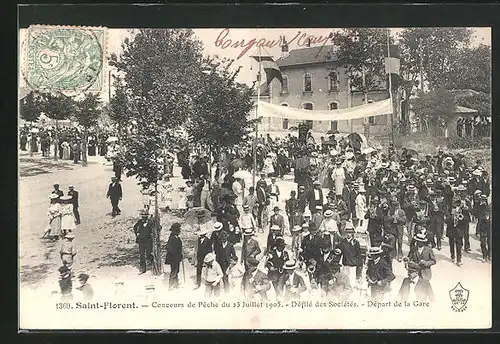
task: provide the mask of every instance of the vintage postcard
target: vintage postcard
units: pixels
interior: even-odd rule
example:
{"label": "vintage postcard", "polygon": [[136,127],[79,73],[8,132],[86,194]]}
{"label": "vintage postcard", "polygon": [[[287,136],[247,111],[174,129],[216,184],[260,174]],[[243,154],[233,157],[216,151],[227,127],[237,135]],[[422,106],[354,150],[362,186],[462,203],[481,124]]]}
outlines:
{"label": "vintage postcard", "polygon": [[457,27],[231,29],[143,29],[38,25],[19,30],[19,167],[19,316],[21,329],[209,330],[222,329],[485,329],[492,325],[491,206],[491,28]]}

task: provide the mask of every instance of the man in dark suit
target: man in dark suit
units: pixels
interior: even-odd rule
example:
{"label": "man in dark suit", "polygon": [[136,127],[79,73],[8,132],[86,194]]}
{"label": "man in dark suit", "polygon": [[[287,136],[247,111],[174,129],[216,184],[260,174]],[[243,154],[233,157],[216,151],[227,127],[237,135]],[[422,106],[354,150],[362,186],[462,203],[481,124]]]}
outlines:
{"label": "man in dark suit", "polygon": [[278,212],[280,212],[280,208],[277,206],[275,206],[273,210],[274,212],[274,214],[270,216],[270,220],[269,224],[272,228],[273,225],[277,225],[280,229],[280,235],[283,236],[284,234],[284,217]]}
{"label": "man in dark suit", "polygon": [[419,277],[422,281],[421,283],[424,287],[427,295],[430,301],[433,301],[434,297],[431,285],[430,284],[430,280],[432,276],[431,267],[436,264],[436,259],[433,252],[431,248],[426,245],[428,240],[425,234],[418,233],[415,237],[417,248],[410,252],[409,258],[409,262],[417,263],[420,269],[419,273]]}
{"label": "man in dark suit", "polygon": [[215,246],[216,259],[221,267],[223,274],[223,279],[224,289],[227,294],[229,291],[229,286],[228,271],[236,264],[238,259],[235,252],[234,245],[228,241],[229,234],[225,231],[221,231],[219,237],[221,245],[216,247]]}
{"label": "man in dark suit", "polygon": [[283,237],[278,237],[275,242],[274,248],[270,249],[268,255],[269,271],[268,276],[271,281],[276,293],[277,297],[281,297],[283,295],[284,283],[284,271],[283,267],[285,263],[289,260],[289,255],[287,251],[285,251],[285,243]]}
{"label": "man in dark suit", "polygon": [[250,279],[251,268],[257,266],[258,262],[257,257],[261,252],[261,250],[258,241],[253,237],[255,232],[254,229],[250,228],[245,230],[243,234],[244,238],[241,254],[241,261],[245,269],[245,272],[242,279],[242,285],[244,292],[248,282],[249,277]]}
{"label": "man in dark suit", "polygon": [[344,186],[342,192],[342,197],[346,203],[348,211],[349,211],[349,217],[352,217],[353,220],[356,217],[355,206],[356,193],[352,185],[352,181],[347,181]]}
{"label": "man in dark suit", "polygon": [[362,267],[363,263],[360,244],[358,240],[354,238],[355,230],[350,226],[346,226],[346,237],[340,241],[339,246],[342,252],[342,259],[343,271],[348,275],[350,284],[353,285],[356,281],[357,277],[357,273],[358,267]]}
{"label": "man in dark suit", "polygon": [[316,211],[316,206],[321,205],[319,206],[323,206],[323,195],[320,182],[318,181],[314,181],[313,188],[313,189],[309,191],[308,198],[310,212],[313,213]]}
{"label": "man in dark suit", "polygon": [[173,289],[178,288],[179,283],[178,276],[180,268],[180,264],[183,258],[182,243],[181,239],[179,237],[181,227],[180,223],[173,223],[170,229],[171,233],[167,242],[166,249],[166,253],[165,264],[170,265],[169,290]]}
{"label": "man in dark suit", "polygon": [[112,216],[114,217],[121,214],[121,211],[118,206],[119,202],[122,198],[122,189],[121,185],[116,177],[112,177],[111,179],[111,183],[108,188],[107,197],[108,199],[109,197],[111,202],[112,208]]}
{"label": "man in dark suit", "polygon": [[429,290],[426,285],[423,281],[419,276],[420,271],[420,267],[417,263],[413,262],[408,262],[408,276],[404,278],[398,294],[399,301],[421,301],[423,302],[430,298],[429,296]]}
{"label": "man in dark suit", "polygon": [[79,195],[78,191],[74,190],[74,188],[71,184],[68,188],[69,188],[68,195],[69,196],[71,197],[71,201],[70,201],[73,205],[73,210],[75,218],[75,221],[76,225],[79,225],[80,223],[79,204]]}
{"label": "man in dark suit", "polygon": [[456,255],[456,264],[461,267],[462,264],[461,260],[462,258],[462,254],[463,240],[465,232],[464,227],[465,223],[465,219],[459,219],[460,210],[461,206],[461,202],[459,198],[453,200],[453,208],[450,213],[447,213],[446,220],[446,235],[449,239],[450,253],[452,261],[455,261],[455,253]]}
{"label": "man in dark suit", "polygon": [[153,262],[152,251],[152,221],[150,221],[148,212],[142,211],[141,214],[141,219],[135,224],[134,229],[134,233],[136,237],[136,241],[139,245],[140,261],[140,274],[146,273],[147,260]]}
{"label": "man in dark suit", "polygon": [[371,293],[371,301],[383,301],[385,294],[390,292],[390,283],[396,278],[386,261],[382,257],[384,251],[378,247],[371,247],[368,252],[368,260],[366,276]]}
{"label": "man in dark suit", "polygon": [[209,230],[204,226],[201,231],[197,240],[196,263],[196,285],[195,289],[200,288],[201,284],[201,275],[205,256],[213,251],[213,243],[212,236],[208,237]]}
{"label": "man in dark suit", "polygon": [[321,288],[324,292],[328,294],[329,290],[329,283],[340,270],[340,263],[342,255],[341,251],[338,247],[332,250],[331,246],[330,241],[324,240],[320,242],[321,251],[318,256],[318,260],[316,272],[317,280]]}

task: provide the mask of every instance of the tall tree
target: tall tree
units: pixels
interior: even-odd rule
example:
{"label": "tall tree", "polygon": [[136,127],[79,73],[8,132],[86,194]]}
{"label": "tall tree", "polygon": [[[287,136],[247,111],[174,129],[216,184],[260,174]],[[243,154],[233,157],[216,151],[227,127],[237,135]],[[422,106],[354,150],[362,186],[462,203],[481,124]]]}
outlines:
{"label": "tall tree", "polygon": [[455,100],[453,94],[443,88],[433,90],[427,93],[421,93],[420,96],[412,101],[412,106],[416,116],[418,117],[421,123],[427,123],[429,128],[433,134],[441,134],[448,121],[453,115],[455,108]]}
{"label": "tall tree", "polygon": [[[22,119],[29,122],[33,122],[37,121],[40,116],[41,112],[41,105],[42,107],[40,95],[33,91],[29,92],[20,102],[20,115]],[[36,138],[33,134],[32,141],[30,145],[30,151],[29,153],[32,157],[34,147],[33,140],[36,140]]]}
{"label": "tall tree", "polygon": [[82,165],[87,167],[87,152],[88,130],[93,127],[97,125],[99,116],[101,112],[101,103],[99,98],[99,94],[89,93],[84,94],[84,98],[76,103],[76,107],[74,115],[79,125],[83,127],[82,136]]}
{"label": "tall tree", "polygon": [[474,91],[491,94],[491,73],[492,55],[490,46],[480,45],[480,46],[471,48],[467,47],[456,51],[455,62],[452,64],[450,72],[450,77],[446,86],[447,89],[471,89]]}
{"label": "tall tree", "polygon": [[114,87],[115,91],[109,103],[109,116],[112,121],[118,126],[118,131],[120,137],[124,129],[131,119],[131,114],[129,108],[128,100],[126,90],[126,86],[121,83],[120,80],[115,79]]}
{"label": "tall tree", "polygon": [[[200,42],[194,39],[194,31],[183,29],[140,29],[131,40],[125,39],[120,56],[112,55],[109,63],[124,75],[124,82],[127,88],[131,114],[136,124],[132,135],[124,136],[122,142],[123,149],[122,160],[127,176],[136,176],[142,185],[153,186],[157,192],[159,179],[162,178],[162,166],[166,152],[165,148],[174,145],[176,140],[175,130],[186,122],[192,108],[192,100],[198,89],[197,78],[193,78],[194,72],[200,69],[202,47]],[[153,274],[158,275],[162,273],[160,233],[161,228],[158,209],[158,200],[156,195],[155,204],[153,239]]]}
{"label": "tall tree", "polygon": [[402,106],[402,116],[406,125],[409,123],[409,117],[410,97],[417,95],[417,87],[422,91],[424,84],[427,84],[429,90],[441,88],[448,88],[450,80],[453,80],[453,70],[456,63],[457,52],[470,44],[471,30],[466,28],[443,28],[421,27],[419,28],[407,28],[402,31],[399,38],[399,45],[401,56],[401,71],[404,100]]}
{"label": "tall tree", "polygon": [[42,96],[42,109],[46,116],[55,121],[54,153],[54,160],[58,160],[59,144],[59,139],[58,135],[59,129],[59,125],[58,121],[68,119],[75,111],[75,102],[73,98],[65,95],[61,93],[44,93]]}
{"label": "tall tree", "polygon": [[253,107],[252,97],[252,88],[235,81],[241,67],[235,71],[231,71],[233,61],[220,61],[207,59],[205,69],[206,74],[201,76],[199,92],[194,101],[193,110],[194,115],[187,123],[187,130],[192,142],[204,145],[210,151],[210,157],[213,148],[219,157],[221,149],[233,147],[245,140],[254,128],[255,120],[249,120],[248,116]]}

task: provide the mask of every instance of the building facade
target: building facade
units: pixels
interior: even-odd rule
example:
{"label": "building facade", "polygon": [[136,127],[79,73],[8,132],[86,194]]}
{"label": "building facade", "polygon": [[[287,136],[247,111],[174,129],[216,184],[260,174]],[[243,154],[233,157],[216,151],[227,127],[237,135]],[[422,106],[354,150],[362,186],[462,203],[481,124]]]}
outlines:
{"label": "building facade", "polygon": [[[283,75],[283,85],[275,78],[268,88],[262,88],[260,100],[283,106],[313,110],[333,110],[363,105],[363,92],[351,89],[345,68],[332,53],[332,46],[326,46],[293,50],[283,55],[276,61]],[[341,121],[319,121],[312,118],[307,121],[314,132],[325,133],[330,130],[337,130],[341,132],[356,132],[365,133],[365,125],[369,125],[370,135],[385,135],[387,128],[387,116],[375,116],[368,119],[345,120]],[[283,118],[264,118],[259,130],[270,132],[282,131],[298,125],[300,121]],[[384,100],[388,98],[388,92],[383,84],[380,89],[368,91],[368,102]]]}

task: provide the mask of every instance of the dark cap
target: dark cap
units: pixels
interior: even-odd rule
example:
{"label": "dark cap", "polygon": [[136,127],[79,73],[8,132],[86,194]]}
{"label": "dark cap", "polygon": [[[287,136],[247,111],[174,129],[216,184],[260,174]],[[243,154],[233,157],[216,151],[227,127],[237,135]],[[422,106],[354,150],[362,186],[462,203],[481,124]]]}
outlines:
{"label": "dark cap", "polygon": [[89,279],[89,275],[84,273],[80,273],[82,274],[79,274],[78,279],[81,280],[87,281]]}
{"label": "dark cap", "polygon": [[179,232],[181,229],[181,224],[177,222],[176,222],[172,224],[170,228],[170,231],[175,232],[175,231]]}

